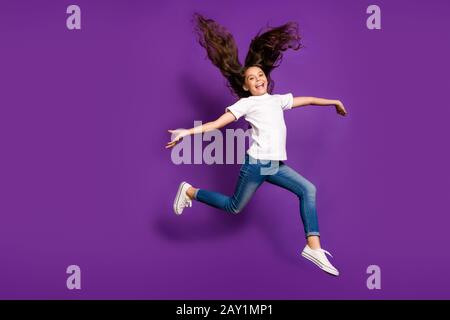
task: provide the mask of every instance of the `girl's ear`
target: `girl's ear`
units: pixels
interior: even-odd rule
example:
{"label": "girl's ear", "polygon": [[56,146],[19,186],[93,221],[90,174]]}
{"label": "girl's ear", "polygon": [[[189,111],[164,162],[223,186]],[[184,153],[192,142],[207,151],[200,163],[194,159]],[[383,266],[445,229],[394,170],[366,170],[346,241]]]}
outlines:
{"label": "girl's ear", "polygon": [[244,85],[243,84],[243,89],[246,91],[250,90]]}

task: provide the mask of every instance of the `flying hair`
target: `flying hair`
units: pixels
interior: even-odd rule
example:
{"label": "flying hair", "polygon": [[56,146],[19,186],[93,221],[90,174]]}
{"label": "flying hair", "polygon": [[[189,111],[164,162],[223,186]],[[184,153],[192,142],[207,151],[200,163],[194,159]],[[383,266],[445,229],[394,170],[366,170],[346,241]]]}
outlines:
{"label": "flying hair", "polygon": [[238,53],[238,48],[232,34],[226,29],[215,21],[197,13],[194,14],[195,30],[200,45],[206,49],[207,55],[211,61],[220,71],[227,80],[230,90],[239,98],[251,96],[249,92],[243,89],[245,71],[252,66],[259,66],[264,72],[269,82],[268,91],[270,94],[273,90],[274,84],[270,77],[271,72],[280,65],[283,57],[283,52],[289,49],[298,50],[303,47],[296,22],[289,22],[277,27],[268,27],[264,30],[261,30],[251,41],[244,65],[240,64]]}

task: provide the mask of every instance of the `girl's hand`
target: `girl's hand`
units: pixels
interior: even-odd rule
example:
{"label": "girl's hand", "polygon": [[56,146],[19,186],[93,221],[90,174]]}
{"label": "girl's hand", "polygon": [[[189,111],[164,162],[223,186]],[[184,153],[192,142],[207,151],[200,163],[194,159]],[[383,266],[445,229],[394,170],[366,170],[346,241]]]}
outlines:
{"label": "girl's hand", "polygon": [[177,129],[175,130],[169,130],[167,131],[173,135],[174,135],[173,140],[167,143],[165,148],[170,148],[174,146],[179,142],[181,141],[184,136],[188,136],[190,134],[189,131],[190,130],[182,129]]}
{"label": "girl's hand", "polygon": [[336,111],[337,113],[343,116],[346,116],[347,114],[347,112],[345,108],[344,107],[344,106],[340,100],[339,99],[335,105],[336,109]]}

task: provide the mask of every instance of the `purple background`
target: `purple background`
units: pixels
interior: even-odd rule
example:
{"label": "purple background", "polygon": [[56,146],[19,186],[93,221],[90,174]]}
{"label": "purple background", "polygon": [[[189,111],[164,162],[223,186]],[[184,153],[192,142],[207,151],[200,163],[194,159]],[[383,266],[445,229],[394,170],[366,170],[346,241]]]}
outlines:
{"label": "purple background", "polygon": [[[76,1],[2,1],[0,7],[0,148],[0,298],[113,299],[301,299],[450,298],[449,207],[450,186],[448,141],[449,43],[448,1],[246,1]],[[192,126],[194,120],[212,121],[234,100],[219,72],[206,58],[192,31],[191,16],[196,10],[219,21],[235,35],[242,59],[254,34],[265,25],[278,25],[290,20],[298,21],[306,49],[286,53],[282,66],[273,73],[276,93],[292,92],[298,96],[313,96],[342,100],[348,111],[348,117],[339,117],[331,107],[310,106],[285,113],[288,130],[288,163],[315,184],[323,247],[336,256],[332,260],[342,273],[339,278],[330,277],[299,256],[305,242],[296,196],[269,184],[263,185],[243,212],[236,217],[198,203],[179,217],[172,213],[172,203],[179,181],[186,180],[196,186],[232,194],[240,165],[174,165],[164,145],[170,137],[166,130]],[[82,12],[82,31],[68,31],[65,24],[67,5],[78,3]],[[69,291],[66,287],[66,266],[78,264],[82,271],[82,291]],[[382,7],[382,30],[366,29],[366,9],[372,3]],[[381,290],[366,289],[366,268],[373,263],[381,267]],[[232,127],[247,127],[242,120]]]}

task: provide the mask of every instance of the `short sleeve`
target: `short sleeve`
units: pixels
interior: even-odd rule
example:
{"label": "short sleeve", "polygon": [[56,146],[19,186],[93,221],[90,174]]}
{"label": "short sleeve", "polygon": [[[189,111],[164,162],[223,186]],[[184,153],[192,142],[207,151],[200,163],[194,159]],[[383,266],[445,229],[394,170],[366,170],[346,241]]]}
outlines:
{"label": "short sleeve", "polygon": [[241,117],[245,115],[248,111],[249,107],[249,105],[245,99],[241,99],[232,105],[225,108],[225,112],[229,111],[234,115],[236,119],[235,121],[236,121]]}
{"label": "short sleeve", "polygon": [[287,110],[292,108],[293,104],[293,94],[291,93],[287,93],[289,94],[280,95],[281,100],[281,104],[282,110]]}

